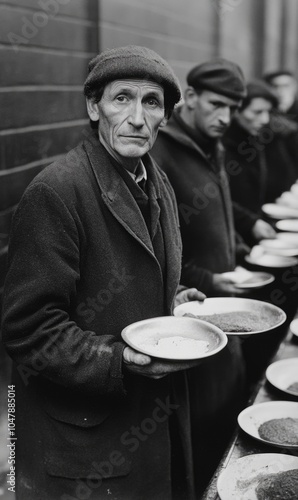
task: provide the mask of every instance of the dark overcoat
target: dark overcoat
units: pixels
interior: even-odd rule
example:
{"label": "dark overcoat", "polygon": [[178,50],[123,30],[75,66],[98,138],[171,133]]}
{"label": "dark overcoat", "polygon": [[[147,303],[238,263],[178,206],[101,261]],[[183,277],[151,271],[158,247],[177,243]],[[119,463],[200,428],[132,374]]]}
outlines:
{"label": "dark overcoat", "polygon": [[[164,274],[154,253],[152,241],[136,201],[114,166],[111,158],[96,138],[90,138],[39,174],[25,192],[14,218],[10,246],[10,259],[4,294],[3,315],[3,341],[14,362],[14,381],[16,385],[17,415],[18,500],[64,500],[76,498],[104,498],[124,500],[165,499],[171,497],[169,418],[170,414],[187,415],[186,407],[174,401],[179,387],[184,398],[184,372],[176,376],[155,380],[127,373],[122,366],[122,355],[125,345],[121,338],[121,330],[130,323],[147,318],[171,314],[180,276],[181,260],[181,243],[176,205],[172,189],[165,175],[146,154],[143,160],[148,173],[148,185],[151,208],[151,231],[154,239],[159,221],[162,229],[166,264]],[[183,425],[185,453],[189,454],[187,419]]]}

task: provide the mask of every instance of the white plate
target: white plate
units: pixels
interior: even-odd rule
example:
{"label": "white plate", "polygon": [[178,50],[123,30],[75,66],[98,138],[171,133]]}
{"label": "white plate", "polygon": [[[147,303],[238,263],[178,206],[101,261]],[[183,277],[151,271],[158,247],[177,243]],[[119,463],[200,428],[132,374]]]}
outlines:
{"label": "white plate", "polygon": [[269,204],[264,204],[262,207],[262,211],[267,215],[275,219],[294,218],[298,218],[298,208],[296,209],[289,207],[272,203],[267,203]]}
{"label": "white plate", "polygon": [[275,453],[263,453],[261,454],[254,454],[245,456],[238,459],[232,464],[227,467],[220,475],[217,482],[217,488],[221,500],[257,500],[255,490],[261,477],[268,474],[282,472],[298,468],[298,458],[290,455]]}
{"label": "white plate", "polygon": [[290,207],[296,209],[298,209],[298,197],[292,192],[284,192],[276,201],[277,204]]}
{"label": "white plate", "polygon": [[258,429],[260,425],[269,420],[283,418],[298,418],[298,402],[282,401],[271,401],[253,405],[246,408],[238,415],[238,423],[241,429],[252,437],[264,443],[281,448],[298,449],[298,445],[283,444],[275,443],[275,442],[263,439],[259,436]]}
{"label": "white plate", "polygon": [[296,180],[296,183],[291,186],[290,191],[292,193],[295,195],[298,195],[298,184]]}
{"label": "white plate", "polygon": [[290,385],[296,382],[298,385],[298,357],[294,358],[290,358],[277,361],[268,366],[266,372],[266,377],[269,382],[275,387],[280,390],[288,394],[298,397],[298,393],[288,389]]}
{"label": "white plate", "polygon": [[298,319],[294,319],[290,324],[290,329],[293,334],[294,335],[298,337]]}
{"label": "white plate", "polygon": [[288,241],[284,241],[279,239],[264,239],[259,242],[259,245],[263,247],[266,251],[273,255],[279,255],[284,256],[293,257],[298,255],[298,249],[297,245],[292,243]]}
{"label": "white plate", "polygon": [[298,248],[298,232],[297,234],[292,232],[279,232],[281,233],[277,233],[276,238],[279,240],[286,242],[288,242],[294,245]]}
{"label": "white plate", "polygon": [[276,279],[272,274],[263,272],[252,272],[239,266],[235,268],[235,271],[223,273],[222,275],[232,280],[236,288],[243,289],[259,288],[271,283]]}
{"label": "white plate", "polygon": [[207,298],[204,302],[194,301],[188,302],[177,306],[174,310],[174,315],[180,317],[189,313],[195,315],[209,315],[230,312],[245,311],[250,312],[254,312],[268,316],[269,327],[265,329],[248,332],[225,332],[230,335],[251,335],[271,330],[284,323],[286,319],[286,315],[284,311],[271,303],[245,298],[223,297],[218,297],[214,298]]}
{"label": "white plate", "polygon": [[298,259],[294,257],[275,255],[266,250],[260,245],[255,245],[252,249],[250,254],[244,257],[245,261],[253,265],[256,265],[263,268],[285,268],[293,266],[298,264]]}
{"label": "white plate", "polygon": [[282,231],[298,232],[298,220],[297,218],[293,219],[287,219],[289,218],[286,219],[277,221],[275,225],[276,225],[276,228]]}
{"label": "white plate", "polygon": [[[181,360],[202,359],[214,355],[223,349],[227,343],[227,337],[220,329],[209,323],[192,318],[178,318],[171,316],[166,317],[158,317],[144,320],[128,325],[121,333],[123,339],[129,346],[138,351],[158,358],[176,360]],[[208,347],[206,352],[202,352],[198,355],[192,348],[187,352],[177,349],[175,353],[165,355],[159,353],[156,344],[160,339],[182,337],[186,339],[190,339],[208,342]]]}

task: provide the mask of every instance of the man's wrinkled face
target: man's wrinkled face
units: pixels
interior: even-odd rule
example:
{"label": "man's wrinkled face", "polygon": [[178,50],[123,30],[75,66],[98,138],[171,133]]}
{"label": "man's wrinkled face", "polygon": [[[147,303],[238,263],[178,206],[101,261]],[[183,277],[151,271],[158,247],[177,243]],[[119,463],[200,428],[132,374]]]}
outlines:
{"label": "man's wrinkled face", "polygon": [[259,97],[251,100],[251,101],[247,107],[236,115],[236,119],[245,130],[250,134],[255,136],[259,133],[263,126],[268,125],[270,118],[270,113],[272,109],[272,103],[264,98]]}
{"label": "man's wrinkled face", "polygon": [[229,125],[232,117],[236,110],[238,109],[239,101],[213,92],[208,90],[205,90],[196,95],[196,103],[194,111],[194,127],[206,136],[213,139],[222,137],[222,136]]}
{"label": "man's wrinkled face", "polygon": [[297,84],[295,80],[292,76],[288,75],[279,75],[271,80],[271,84],[275,91],[278,97],[279,101],[279,106],[282,111],[286,111],[290,108],[294,101],[296,95],[297,89]]}
{"label": "man's wrinkled face", "polygon": [[166,124],[163,87],[157,83],[144,80],[132,79],[114,80],[107,84],[104,90],[101,100],[97,103],[93,103],[87,102],[89,115],[92,120],[99,120],[99,137],[106,146],[108,150],[119,158],[119,161],[125,164],[128,160],[140,158],[151,149],[156,139],[159,127]]}

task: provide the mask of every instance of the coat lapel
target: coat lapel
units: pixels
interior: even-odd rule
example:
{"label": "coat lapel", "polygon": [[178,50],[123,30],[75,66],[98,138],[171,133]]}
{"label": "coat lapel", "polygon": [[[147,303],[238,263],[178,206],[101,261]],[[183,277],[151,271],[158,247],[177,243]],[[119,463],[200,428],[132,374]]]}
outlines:
{"label": "coat lapel", "polygon": [[[151,233],[153,238],[156,233],[158,224],[160,222],[164,240],[166,273],[165,296],[168,312],[171,312],[173,302],[179,283],[181,267],[181,257],[182,247],[178,221],[178,214],[173,191],[165,174],[160,171],[149,155],[145,155],[143,159],[145,166],[148,171],[151,218]],[[102,197],[107,207],[119,222],[147,251],[154,259],[160,269],[158,261],[155,255],[151,239],[146,225],[136,202],[128,188],[114,168],[107,152],[99,142],[97,138],[93,137],[85,141],[85,148],[88,156],[96,179],[102,193]]]}
{"label": "coat lapel", "polygon": [[115,169],[107,152],[96,137],[92,137],[85,142],[85,147],[94,175],[102,193],[103,200],[108,208],[121,225],[151,254],[155,257],[151,240],[148,230],[137,204],[129,189]]}
{"label": "coat lapel", "polygon": [[165,173],[154,168],[151,167],[151,171],[155,177],[154,184],[155,186],[159,186],[156,195],[157,201],[159,206],[161,230],[162,230],[164,241],[165,254],[166,276],[166,301],[169,312],[171,310],[174,298],[179,284],[181,269],[182,243],[180,234],[178,213],[173,190]]}

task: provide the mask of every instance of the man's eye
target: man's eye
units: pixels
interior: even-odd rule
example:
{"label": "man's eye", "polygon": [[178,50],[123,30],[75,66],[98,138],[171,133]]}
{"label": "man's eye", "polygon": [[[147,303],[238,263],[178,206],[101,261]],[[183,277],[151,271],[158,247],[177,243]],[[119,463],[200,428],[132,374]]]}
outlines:
{"label": "man's eye", "polygon": [[128,101],[128,97],[126,95],[120,94],[122,95],[118,95],[116,98],[116,101],[122,103],[126,102]]}
{"label": "man's eye", "polygon": [[158,106],[159,105],[159,101],[157,99],[153,98],[149,98],[147,101],[148,105],[152,107]]}

